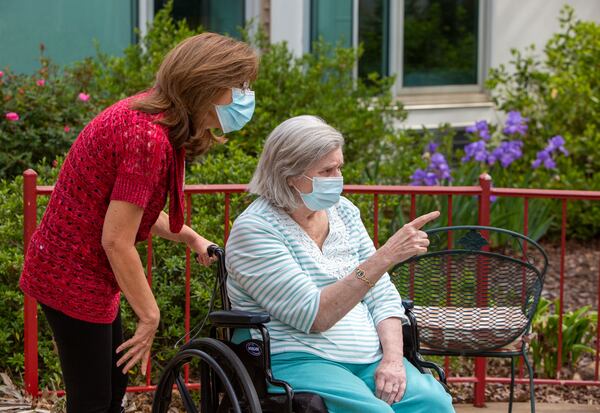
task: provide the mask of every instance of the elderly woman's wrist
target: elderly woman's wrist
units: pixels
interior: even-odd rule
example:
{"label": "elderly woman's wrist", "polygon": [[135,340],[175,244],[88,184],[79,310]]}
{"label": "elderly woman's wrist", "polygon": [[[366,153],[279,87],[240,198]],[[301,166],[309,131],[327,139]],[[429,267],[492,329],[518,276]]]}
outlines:
{"label": "elderly woman's wrist", "polygon": [[387,352],[384,348],[382,359],[391,362],[393,361],[398,363],[403,364],[404,358],[403,352],[401,351],[397,351],[387,350]]}
{"label": "elderly woman's wrist", "polygon": [[374,255],[374,257],[383,268],[384,272],[388,270],[389,268],[395,264],[392,254],[391,255],[385,245],[378,249]]}

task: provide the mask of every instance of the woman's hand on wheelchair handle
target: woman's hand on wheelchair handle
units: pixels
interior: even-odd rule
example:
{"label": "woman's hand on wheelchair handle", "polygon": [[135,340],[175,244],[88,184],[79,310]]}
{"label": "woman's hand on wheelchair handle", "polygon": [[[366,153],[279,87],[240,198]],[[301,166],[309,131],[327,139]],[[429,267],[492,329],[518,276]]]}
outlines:
{"label": "woman's hand on wheelchair handle", "polygon": [[136,330],[134,336],[130,339],[124,342],[117,348],[116,352],[120,354],[123,350],[128,349],[126,353],[117,361],[117,368],[124,364],[123,373],[126,374],[137,362],[141,360],[141,370],[143,375],[146,376],[147,365],[154,337],[158,327],[159,319],[153,320],[140,320],[138,321]]}
{"label": "woman's hand on wheelchair handle", "polygon": [[215,244],[214,242],[210,241],[199,235],[187,244],[194,253],[194,255],[197,262],[204,266],[208,267],[217,260],[217,256],[213,255],[212,257],[209,256],[207,251],[208,247]]}
{"label": "woman's hand on wheelchair handle", "polygon": [[375,373],[376,396],[390,405],[401,400],[406,390],[406,371],[403,363],[403,359],[387,359],[384,357],[381,361]]}
{"label": "woman's hand on wheelchair handle", "polygon": [[420,230],[424,225],[433,220],[438,218],[440,214],[438,210],[421,216],[406,224],[388,239],[388,241],[378,250],[378,254],[383,254],[384,259],[388,261],[390,266],[397,264],[410,258],[415,255],[426,253],[429,245],[429,240],[427,234]]}

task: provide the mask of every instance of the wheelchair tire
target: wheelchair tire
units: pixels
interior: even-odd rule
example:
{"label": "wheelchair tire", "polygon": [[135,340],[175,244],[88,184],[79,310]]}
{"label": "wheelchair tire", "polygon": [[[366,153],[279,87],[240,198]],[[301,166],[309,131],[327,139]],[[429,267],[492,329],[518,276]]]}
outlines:
{"label": "wheelchair tire", "polygon": [[[191,341],[184,346],[166,366],[161,376],[155,392],[152,409],[152,413],[168,413],[175,385],[181,396],[182,402],[188,413],[210,413],[226,411],[231,411],[235,413],[262,413],[261,404],[251,379],[244,365],[233,351],[225,344],[218,340],[210,338],[202,338]],[[201,365],[200,380],[200,408],[197,407],[184,381],[181,373],[185,365],[199,361]]]}

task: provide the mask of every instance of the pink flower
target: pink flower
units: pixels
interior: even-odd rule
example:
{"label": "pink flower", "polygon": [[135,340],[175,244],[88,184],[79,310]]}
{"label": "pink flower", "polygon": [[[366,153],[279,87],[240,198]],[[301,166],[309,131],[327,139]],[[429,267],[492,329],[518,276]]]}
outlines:
{"label": "pink flower", "polygon": [[58,166],[58,162],[55,158],[55,160],[53,160],[52,165],[53,168],[56,168]]}
{"label": "pink flower", "polygon": [[68,133],[69,131],[70,133],[70,127],[67,125],[65,125],[64,128],[64,132]]}
{"label": "pink flower", "polygon": [[14,112],[9,112],[5,114],[5,118],[10,121],[18,121],[20,118],[18,114]]}
{"label": "pink flower", "polygon": [[45,79],[41,78],[43,79],[38,79],[36,82],[37,85],[40,86],[44,86],[45,84]]}
{"label": "pink flower", "polygon": [[0,78],[2,78],[4,76],[4,72],[0,70]]}
{"label": "pink flower", "polygon": [[80,100],[84,102],[86,102],[90,99],[90,95],[86,94],[82,92],[83,93],[79,93],[78,98]]}

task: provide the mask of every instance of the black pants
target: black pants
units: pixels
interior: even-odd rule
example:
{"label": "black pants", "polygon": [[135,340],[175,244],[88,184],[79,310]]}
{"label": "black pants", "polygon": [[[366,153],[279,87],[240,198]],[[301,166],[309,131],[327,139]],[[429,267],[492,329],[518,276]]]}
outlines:
{"label": "black pants", "polygon": [[58,349],[63,376],[66,388],[67,403],[67,413],[121,413],[121,405],[127,384],[127,377],[116,365],[119,356],[115,352],[117,348],[123,341],[120,313],[112,324],[100,324],[87,322],[75,319],[42,304],[43,310],[52,330]]}

